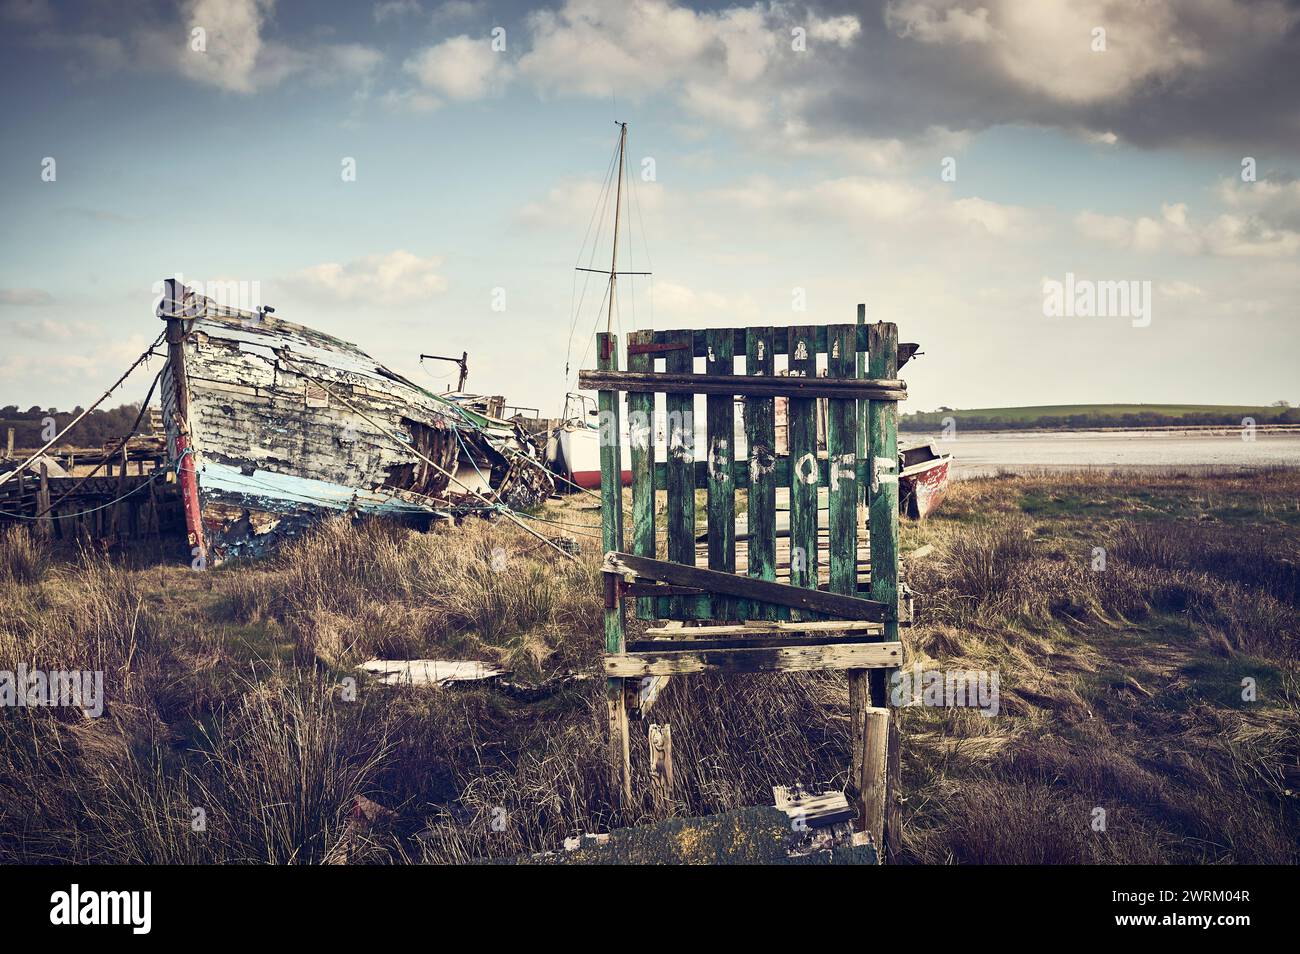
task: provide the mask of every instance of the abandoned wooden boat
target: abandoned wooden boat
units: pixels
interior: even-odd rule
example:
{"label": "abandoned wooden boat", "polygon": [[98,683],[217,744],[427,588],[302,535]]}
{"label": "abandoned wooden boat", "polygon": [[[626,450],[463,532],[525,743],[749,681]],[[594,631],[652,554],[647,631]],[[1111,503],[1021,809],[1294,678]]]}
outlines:
{"label": "abandoned wooden boat", "polygon": [[900,449],[899,501],[901,513],[914,519],[923,519],[940,505],[947,491],[952,454],[937,452],[933,444],[923,444],[912,447]]}
{"label": "abandoned wooden boat", "polygon": [[223,306],[170,278],[165,284],[157,315],[167,322],[168,360],[160,383],[169,458],[180,486],[191,550],[211,563],[239,555],[254,555],[327,513],[379,514],[424,527],[434,519],[504,507],[518,510],[537,505],[554,491],[534,443],[515,425],[427,391],[374,360],[351,343],[276,317],[269,308],[250,311]]}

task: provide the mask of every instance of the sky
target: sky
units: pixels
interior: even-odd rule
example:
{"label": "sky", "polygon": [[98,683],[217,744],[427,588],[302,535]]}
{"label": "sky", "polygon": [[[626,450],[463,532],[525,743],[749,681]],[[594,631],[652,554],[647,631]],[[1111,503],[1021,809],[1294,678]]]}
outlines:
{"label": "sky", "polygon": [[[628,189],[619,267],[654,274],[621,279],[616,326],[626,330],[853,322],[859,302],[925,351],[906,371],[910,409],[1108,402],[1264,404],[1300,396],[1300,4],[1286,0],[887,0],[689,4],[668,0],[277,2],[273,0],[143,0],[139,2],[0,0],[0,404],[68,408],[95,400],[162,329],[152,310],[163,277],[243,292],[284,318],[340,336],[435,391],[454,381],[454,368],[417,355],[469,353],[469,389],[556,414],[579,366],[591,367],[602,288],[576,265],[608,266],[610,225],[589,236],[620,122],[628,124]],[[141,398],[152,375],[136,375],[119,393],[122,402]]]}

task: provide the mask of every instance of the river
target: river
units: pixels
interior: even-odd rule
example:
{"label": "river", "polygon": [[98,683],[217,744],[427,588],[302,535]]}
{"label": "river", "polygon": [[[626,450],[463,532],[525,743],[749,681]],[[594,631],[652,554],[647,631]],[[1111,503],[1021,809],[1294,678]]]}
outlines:
{"label": "river", "polygon": [[954,454],[953,476],[960,478],[1010,472],[1096,468],[1136,470],[1177,467],[1214,470],[1229,470],[1278,466],[1300,466],[1300,431],[1258,431],[1244,433],[1239,427],[1205,431],[1173,430],[1107,431],[966,431],[944,441],[940,435],[900,432],[900,440],[906,444],[932,440],[937,451]]}

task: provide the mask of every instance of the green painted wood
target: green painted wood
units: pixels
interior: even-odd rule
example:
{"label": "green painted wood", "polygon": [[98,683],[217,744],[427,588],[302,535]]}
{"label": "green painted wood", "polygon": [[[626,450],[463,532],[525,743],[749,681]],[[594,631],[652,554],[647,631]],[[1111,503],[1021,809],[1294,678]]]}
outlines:
{"label": "green painted wood", "polygon": [[[772,479],[776,487],[788,486],[790,475],[790,460],[788,456],[782,455],[775,459]],[[733,462],[732,473],[736,488],[740,490],[749,489],[751,473],[748,459]],[[694,464],[695,485],[697,489],[707,489],[708,483],[707,462],[701,461]],[[663,462],[656,462],[655,467],[655,475],[656,487],[666,487],[667,467]],[[829,482],[829,473],[825,459],[819,459],[818,464],[819,482],[825,487]],[[860,482],[864,484],[870,480],[865,458],[860,458],[857,466]]]}
{"label": "green painted wood", "polygon": [[[689,346],[694,357],[706,357],[708,344],[705,330],[663,330],[654,332],[654,344],[658,346],[672,344],[679,345],[685,340]],[[814,349],[821,354],[827,352],[827,339],[825,326],[814,326],[811,331]],[[732,329],[734,336],[734,353],[743,353],[746,346],[747,328]],[[778,333],[774,338],[775,354],[788,354],[788,336]],[[865,352],[868,350],[868,338],[865,326],[858,329],[857,350]],[[690,339],[684,339],[682,335],[690,335]],[[657,352],[662,356],[668,352]]]}
{"label": "green painted wood", "polygon": [[[655,506],[656,500],[654,423],[656,398],[654,394],[629,393],[627,397],[632,481],[632,526],[631,549],[634,554],[654,558],[656,554]],[[627,370],[653,372],[654,353],[636,353],[634,345],[653,343],[653,331],[633,331],[628,336]],[[639,597],[636,601],[636,615],[642,619],[654,619],[654,599]]]}
{"label": "green painted wood", "polygon": [[[888,606],[883,639],[893,641],[898,639],[898,495],[897,406],[894,402],[870,401],[867,438],[871,480],[869,503],[872,599]],[[897,371],[897,327],[891,323],[867,324],[869,343],[869,374],[893,376]],[[870,681],[873,706],[887,706],[888,670],[872,673]]]}
{"label": "green painted wood", "polygon": [[[818,460],[817,403],[815,399],[789,398],[787,414],[789,458],[791,463],[790,479],[791,585],[816,588],[818,568],[817,543],[818,514],[817,510]],[[815,327],[794,326],[788,329],[788,369],[791,376],[816,377],[817,371]]]}
{"label": "green painted wood", "polygon": [[[621,439],[618,391],[599,391],[598,395],[601,480],[602,543],[606,552],[623,550]],[[614,607],[607,606],[604,614],[606,651],[612,653],[622,652],[624,639],[622,610],[618,600],[614,600]],[[598,365],[602,370],[617,370],[617,335],[599,333],[596,338]]]}
{"label": "green painted wood", "polygon": [[[709,568],[727,572],[735,572],[735,506],[733,469],[734,457],[734,396],[710,394],[706,398],[706,436],[708,476],[707,495],[707,548]],[[734,375],[734,333],[732,329],[714,329],[706,332],[707,349],[705,372],[711,375]],[[719,619],[735,618],[736,601],[717,597],[713,602],[713,611]]]}
{"label": "green painted wood", "polygon": [[[866,328],[866,303],[859,303],[857,307],[855,340],[856,344],[856,357],[855,361],[856,377],[863,378],[867,377],[867,355],[869,348],[869,340]],[[867,441],[866,439],[869,411],[866,401],[857,401],[857,429],[856,454],[860,463],[866,460]],[[864,509],[868,506],[867,493],[868,481],[860,479],[858,487],[860,504]]]}
{"label": "green painted wood", "polygon": [[[776,574],[775,542],[776,538],[775,501],[777,482],[775,431],[775,398],[746,397],[743,411],[748,455],[744,475],[748,487],[747,518],[749,538],[747,544],[749,576],[773,582]],[[774,376],[774,332],[769,326],[746,329],[745,360],[745,376]],[[751,618],[779,619],[782,614],[771,607],[750,603]]]}
{"label": "green painted wood", "polygon": [[[666,398],[667,426],[666,431],[667,559],[695,566],[695,436],[693,395],[669,394]],[[664,352],[665,370],[680,373],[694,373],[694,359],[690,345],[693,339],[692,331],[679,331],[667,343],[684,345],[680,349]],[[671,603],[672,613],[681,613],[683,606],[693,605],[695,601],[688,597],[673,597]]]}
{"label": "green painted wood", "polygon": [[[832,399],[828,401],[827,420],[827,450],[830,485],[828,500],[829,583],[830,591],[845,594],[856,594],[857,578],[857,518],[858,494],[856,441],[858,437],[857,416],[857,401],[850,399]],[[828,325],[828,375],[850,377],[856,373],[855,326],[848,324]]]}

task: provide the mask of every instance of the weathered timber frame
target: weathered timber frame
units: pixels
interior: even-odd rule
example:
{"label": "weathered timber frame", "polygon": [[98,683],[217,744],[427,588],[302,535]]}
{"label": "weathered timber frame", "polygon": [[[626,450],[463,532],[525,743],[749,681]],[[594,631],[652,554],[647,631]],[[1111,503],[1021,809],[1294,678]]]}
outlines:
{"label": "weathered timber frame", "polygon": [[[894,324],[865,324],[865,306],[859,306],[857,324],[636,332],[629,334],[626,371],[618,370],[616,335],[597,334],[598,369],[580,373],[580,386],[600,395],[607,696],[610,727],[610,785],[621,807],[632,803],[628,710],[641,717],[668,676],[698,672],[848,670],[854,757],[848,787],[862,825],[881,847],[889,758],[888,675],[903,661],[899,638],[897,402],[906,397],[906,385],[898,379],[898,337]],[[632,476],[630,548],[624,551],[621,393],[625,393]],[[632,598],[638,619],[673,621],[629,643],[625,638],[625,600]],[[777,455],[776,400],[787,400],[788,455]],[[706,448],[696,461],[695,396],[704,395]],[[742,399],[746,457],[737,460],[733,401]],[[707,519],[697,559],[696,489],[707,490]],[[656,461],[656,409],[660,392],[667,421],[662,448],[668,459]],[[746,540],[737,542],[736,490],[747,491]],[[789,491],[789,530],[778,533],[777,487]],[[666,528],[656,529],[657,492],[666,491]],[[824,402],[825,450],[819,448],[819,402]],[[859,545],[863,523],[869,531],[869,551]],[[777,372],[777,355],[787,355],[785,371]],[[826,492],[826,509],[819,509],[819,490]]]}

